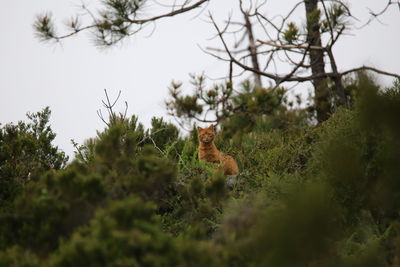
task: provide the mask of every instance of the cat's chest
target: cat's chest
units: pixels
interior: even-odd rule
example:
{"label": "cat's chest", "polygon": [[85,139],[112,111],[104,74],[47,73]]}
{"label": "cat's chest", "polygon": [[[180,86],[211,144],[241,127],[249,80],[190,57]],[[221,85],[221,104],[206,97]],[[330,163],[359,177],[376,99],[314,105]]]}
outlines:
{"label": "cat's chest", "polygon": [[215,152],[204,151],[200,151],[200,152],[199,156],[200,160],[204,160],[208,162],[218,162],[220,161],[219,157],[219,153]]}

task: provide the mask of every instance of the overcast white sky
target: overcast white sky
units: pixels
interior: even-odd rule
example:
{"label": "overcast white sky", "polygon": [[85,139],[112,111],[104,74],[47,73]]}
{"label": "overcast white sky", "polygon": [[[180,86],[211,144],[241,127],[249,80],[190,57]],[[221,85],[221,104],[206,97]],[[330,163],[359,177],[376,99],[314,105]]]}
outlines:
{"label": "overcast white sky", "polygon": [[[0,124],[25,120],[25,112],[36,112],[49,105],[52,111],[51,124],[57,135],[56,144],[69,155],[74,154],[70,139],[81,143],[86,139],[96,135],[96,130],[105,127],[95,112],[101,108],[101,101],[104,97],[103,88],[107,89],[112,98],[122,91],[120,106],[116,110],[123,111],[123,100],[129,103],[129,114],[136,114],[145,125],[149,125],[152,116],[162,116],[167,118],[164,103],[168,92],[167,87],[172,80],[188,81],[188,74],[205,72],[208,76],[217,77],[225,75],[227,71],[226,63],[220,62],[202,52],[197,45],[204,47],[215,44],[207,40],[215,34],[213,28],[205,22],[206,12],[195,18],[196,12],[158,21],[154,34],[147,38],[145,33],[133,37],[123,45],[106,51],[96,49],[86,33],[66,41],[61,45],[46,45],[35,39],[32,25],[36,15],[50,10],[59,23],[77,12],[76,6],[81,0],[14,0],[3,2],[0,11],[0,84]],[[400,33],[400,9],[394,5],[380,19],[385,25],[375,22],[362,30],[354,30],[353,35],[340,39],[335,51],[339,67],[343,70],[365,64],[400,74],[400,57],[399,53]],[[387,2],[386,0],[358,0],[350,2],[354,16],[365,22],[368,16],[368,7],[374,10],[381,10]],[[218,18],[226,17],[232,9],[235,15],[238,0],[211,0],[209,7]],[[280,9],[292,6],[296,1],[270,0],[268,6],[268,15],[279,14]],[[383,83],[389,85],[392,79],[382,78]],[[97,1],[92,0],[90,5],[95,5]]]}

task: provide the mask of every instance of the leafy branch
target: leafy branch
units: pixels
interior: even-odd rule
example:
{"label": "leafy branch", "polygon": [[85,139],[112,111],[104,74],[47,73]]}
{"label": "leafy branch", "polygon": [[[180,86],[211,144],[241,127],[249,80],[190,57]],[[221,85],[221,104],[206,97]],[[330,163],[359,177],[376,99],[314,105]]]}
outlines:
{"label": "leafy branch", "polygon": [[[193,3],[187,0],[180,3],[174,0],[174,4],[168,7],[168,11],[161,11],[160,13],[149,17],[144,17],[142,10],[145,9],[145,5],[149,0],[104,0],[101,7],[97,13],[93,12],[83,3],[80,8],[85,16],[90,17],[90,22],[85,24],[81,21],[83,16],[76,16],[69,20],[67,24],[67,31],[62,34],[57,33],[51,13],[47,13],[37,16],[33,26],[38,39],[45,42],[52,41],[60,42],[62,40],[78,34],[81,32],[90,30],[94,35],[95,43],[100,47],[108,47],[118,43],[125,38],[137,33],[144,29],[144,27],[161,19],[178,15],[196,9],[209,0],[200,0]],[[160,5],[165,10],[165,5]]]}

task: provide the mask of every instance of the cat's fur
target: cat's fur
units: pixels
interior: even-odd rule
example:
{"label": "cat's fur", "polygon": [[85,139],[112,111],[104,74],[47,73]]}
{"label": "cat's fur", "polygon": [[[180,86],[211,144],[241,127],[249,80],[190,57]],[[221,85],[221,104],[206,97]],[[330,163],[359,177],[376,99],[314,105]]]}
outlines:
{"label": "cat's fur", "polygon": [[215,125],[212,125],[207,128],[196,127],[198,131],[199,149],[198,154],[199,160],[203,160],[209,162],[218,163],[220,167],[219,168],[223,170],[225,175],[235,175],[239,173],[239,170],[236,162],[232,156],[226,155],[222,152],[218,150],[214,143],[215,133]]}

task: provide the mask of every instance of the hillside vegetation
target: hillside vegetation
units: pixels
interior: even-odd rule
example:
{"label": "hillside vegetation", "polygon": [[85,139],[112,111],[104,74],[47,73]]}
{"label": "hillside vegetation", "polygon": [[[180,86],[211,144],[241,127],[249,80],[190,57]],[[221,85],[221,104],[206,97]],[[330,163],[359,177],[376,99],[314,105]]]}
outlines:
{"label": "hillside vegetation", "polygon": [[310,118],[310,110],[290,109],[279,93],[266,90],[252,89],[238,95],[236,101],[243,104],[243,108],[225,117],[216,141],[217,147],[237,160],[240,170],[239,176],[226,178],[210,163],[199,162],[197,158],[197,139],[195,130],[187,137],[180,136],[178,128],[161,118],[153,118],[151,129],[145,129],[135,116],[128,118],[116,116],[110,118],[109,126],[77,148],[75,157],[71,162],[52,142],[55,136],[49,125],[50,109],[28,115],[28,122],[2,125],[0,129],[0,266],[281,266],[400,266],[400,82],[396,81],[392,87],[384,90],[365,77],[347,86],[352,95],[350,107],[337,109],[328,120],[316,126]]}

